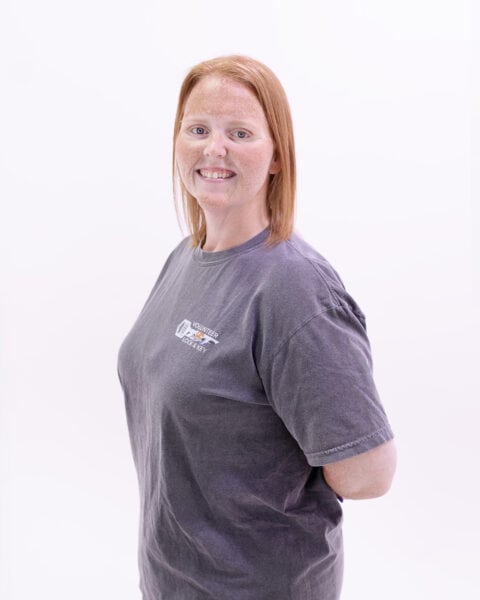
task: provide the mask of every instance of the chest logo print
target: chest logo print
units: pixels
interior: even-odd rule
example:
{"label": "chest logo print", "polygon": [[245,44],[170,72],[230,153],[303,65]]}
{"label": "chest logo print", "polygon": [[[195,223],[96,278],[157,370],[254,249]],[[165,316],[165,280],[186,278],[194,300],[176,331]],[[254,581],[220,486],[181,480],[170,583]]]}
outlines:
{"label": "chest logo print", "polygon": [[184,319],[177,327],[175,335],[183,342],[200,352],[206,352],[209,346],[219,343],[217,332],[206,327],[197,322],[192,323],[189,319]]}

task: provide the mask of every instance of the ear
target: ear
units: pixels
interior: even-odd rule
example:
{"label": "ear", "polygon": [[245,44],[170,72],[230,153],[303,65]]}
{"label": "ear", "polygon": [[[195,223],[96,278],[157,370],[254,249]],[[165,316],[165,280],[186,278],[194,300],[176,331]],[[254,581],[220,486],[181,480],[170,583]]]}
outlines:
{"label": "ear", "polygon": [[280,162],[278,158],[276,153],[274,153],[272,160],[270,164],[269,174],[275,175],[276,174],[281,170]]}

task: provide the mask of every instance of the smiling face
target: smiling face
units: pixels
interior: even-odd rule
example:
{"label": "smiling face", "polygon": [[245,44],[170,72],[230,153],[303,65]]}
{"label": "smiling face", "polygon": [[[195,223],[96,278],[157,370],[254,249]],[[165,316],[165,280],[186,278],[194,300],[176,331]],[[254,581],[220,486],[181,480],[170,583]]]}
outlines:
{"label": "smiling face", "polygon": [[223,209],[247,215],[252,208],[266,210],[266,197],[270,175],[278,172],[279,168],[274,156],[274,146],[262,107],[251,90],[242,84],[230,79],[207,75],[196,84],[187,100],[180,129],[175,144],[176,160],[180,177],[186,189],[198,202],[204,211]]}

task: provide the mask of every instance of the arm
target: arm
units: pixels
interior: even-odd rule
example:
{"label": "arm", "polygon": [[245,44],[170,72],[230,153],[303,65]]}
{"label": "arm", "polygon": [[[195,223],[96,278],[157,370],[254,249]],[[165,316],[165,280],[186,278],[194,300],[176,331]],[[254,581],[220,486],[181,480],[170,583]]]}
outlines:
{"label": "arm", "polygon": [[324,477],[328,485],[341,497],[351,499],[363,499],[379,497],[387,493],[391,485],[396,467],[396,449],[393,439],[371,450],[350,458],[323,466]]}

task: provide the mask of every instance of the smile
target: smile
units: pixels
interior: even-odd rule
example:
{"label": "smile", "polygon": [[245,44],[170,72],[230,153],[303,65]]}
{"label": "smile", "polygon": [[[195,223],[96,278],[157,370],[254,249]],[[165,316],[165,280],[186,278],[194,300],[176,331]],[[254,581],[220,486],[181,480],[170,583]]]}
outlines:
{"label": "smile", "polygon": [[212,180],[222,180],[229,179],[235,176],[234,172],[227,170],[218,170],[200,169],[196,172],[201,175],[202,178]]}

